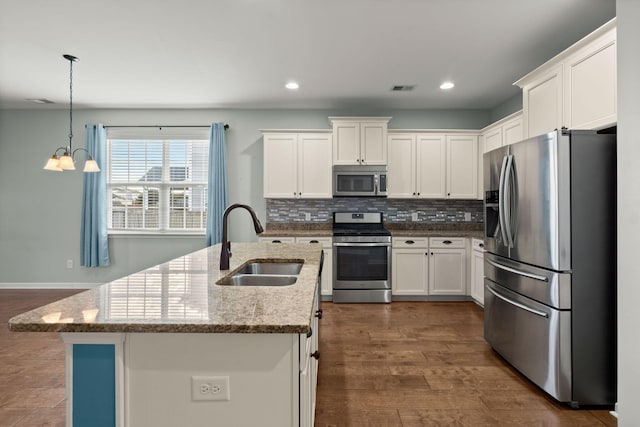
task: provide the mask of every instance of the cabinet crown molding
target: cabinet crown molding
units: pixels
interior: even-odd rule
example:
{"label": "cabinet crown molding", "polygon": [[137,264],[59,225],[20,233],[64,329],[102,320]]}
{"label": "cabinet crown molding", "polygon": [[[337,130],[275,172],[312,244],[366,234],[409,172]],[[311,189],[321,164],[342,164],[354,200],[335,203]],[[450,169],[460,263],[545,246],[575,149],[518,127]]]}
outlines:
{"label": "cabinet crown molding", "polygon": [[363,122],[389,122],[392,117],[327,117],[331,123],[338,122],[350,121]]}
{"label": "cabinet crown molding", "polygon": [[532,79],[536,79],[542,74],[559,65],[568,57],[575,52],[584,47],[608,32],[616,29],[616,19],[615,17],[586,36],[564,50],[512,84],[521,88],[522,88],[528,84]]}

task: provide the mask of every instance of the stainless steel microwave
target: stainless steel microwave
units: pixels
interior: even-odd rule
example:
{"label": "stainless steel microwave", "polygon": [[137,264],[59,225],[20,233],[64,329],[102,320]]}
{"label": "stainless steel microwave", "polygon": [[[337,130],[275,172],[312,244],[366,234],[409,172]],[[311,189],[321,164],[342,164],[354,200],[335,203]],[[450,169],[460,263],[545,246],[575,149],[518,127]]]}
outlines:
{"label": "stainless steel microwave", "polygon": [[387,197],[387,171],[386,166],[363,166],[339,165],[333,167],[333,197],[350,196]]}

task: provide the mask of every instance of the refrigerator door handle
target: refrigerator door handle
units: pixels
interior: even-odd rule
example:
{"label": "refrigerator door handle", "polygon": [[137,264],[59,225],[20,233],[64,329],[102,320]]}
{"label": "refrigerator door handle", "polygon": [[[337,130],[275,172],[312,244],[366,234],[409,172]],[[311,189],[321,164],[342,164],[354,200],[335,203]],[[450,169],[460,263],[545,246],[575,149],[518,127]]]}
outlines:
{"label": "refrigerator door handle", "polygon": [[494,291],[491,287],[487,286],[487,290],[493,294],[496,297],[508,303],[526,311],[541,317],[547,318],[549,317],[548,313],[543,312],[532,308],[525,305],[512,300]]}
{"label": "refrigerator door handle", "polygon": [[510,248],[514,247],[514,241],[511,227],[513,218],[515,217],[515,212],[512,212],[512,195],[512,186],[514,182],[514,178],[513,159],[513,155],[510,154],[506,157],[507,159],[504,176],[504,183],[503,190],[505,194],[504,199],[504,220],[506,229],[505,232],[507,238],[506,242],[508,247]]}
{"label": "refrigerator door handle", "polygon": [[548,277],[540,275],[523,271],[510,267],[505,266],[489,259],[487,259],[486,262],[495,267],[515,274],[536,280],[544,282],[548,282],[549,281]]}
{"label": "refrigerator door handle", "polygon": [[498,214],[498,224],[502,238],[503,243],[508,246],[508,242],[506,234],[505,225],[505,188],[505,179],[506,167],[508,156],[504,156],[502,164],[500,173],[498,195],[499,193]]}

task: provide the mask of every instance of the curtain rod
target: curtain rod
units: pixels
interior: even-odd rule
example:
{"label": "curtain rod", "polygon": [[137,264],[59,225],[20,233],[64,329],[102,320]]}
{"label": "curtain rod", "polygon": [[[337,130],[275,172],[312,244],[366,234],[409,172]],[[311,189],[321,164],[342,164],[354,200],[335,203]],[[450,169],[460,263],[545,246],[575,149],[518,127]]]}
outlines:
{"label": "curtain rod", "polygon": [[[109,125],[110,126],[104,125],[103,127],[107,128],[111,127],[124,128],[178,128],[208,128],[211,126],[199,125],[181,125],[183,126],[175,125],[127,125],[123,126]],[[230,128],[229,124],[224,124],[224,129],[227,130]]]}

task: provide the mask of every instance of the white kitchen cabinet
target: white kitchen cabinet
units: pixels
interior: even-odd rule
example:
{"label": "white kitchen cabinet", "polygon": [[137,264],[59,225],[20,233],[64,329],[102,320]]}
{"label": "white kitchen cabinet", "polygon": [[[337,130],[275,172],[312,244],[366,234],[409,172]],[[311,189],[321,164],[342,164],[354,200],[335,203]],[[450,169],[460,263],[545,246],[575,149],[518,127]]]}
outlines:
{"label": "white kitchen cabinet", "polygon": [[429,278],[428,271],[429,266],[428,249],[428,238],[400,237],[394,237],[392,240],[392,295],[396,295],[427,296],[429,291],[428,282]]}
{"label": "white kitchen cabinet", "polygon": [[265,243],[295,243],[318,244],[322,245],[324,254],[321,278],[321,296],[332,296],[333,280],[333,254],[332,237],[303,237],[281,236],[273,236],[271,237],[260,237],[258,242]]}
{"label": "white kitchen cabinet", "polygon": [[269,198],[332,198],[332,174],[331,163],[332,135],[328,133],[313,132],[305,133],[295,133],[264,133],[264,197]]}
{"label": "white kitchen cabinet", "polygon": [[523,137],[531,137],[565,127],[571,129],[600,129],[615,125],[617,120],[616,63],[616,18],[610,21],[562,52],[515,83],[523,89]]}
{"label": "white kitchen cabinet", "polygon": [[466,264],[466,238],[429,238],[429,295],[445,295],[449,296],[458,295],[467,295]]}
{"label": "white kitchen cabinet", "polygon": [[478,163],[478,139],[476,135],[447,135],[446,140],[446,151],[447,163],[446,174],[447,198],[458,199],[475,199],[477,195]]}
{"label": "white kitchen cabinet", "polygon": [[430,133],[426,132],[410,133],[389,133],[388,198],[434,198],[471,199],[476,197],[477,191],[477,182],[478,142],[477,135],[464,133],[456,134]]}
{"label": "white kitchen cabinet", "polygon": [[333,127],[333,165],[387,165],[387,128],[390,117],[372,117],[368,118],[348,117],[329,117]]}
{"label": "white kitchen cabinet", "polygon": [[299,385],[300,389],[299,398],[299,407],[300,427],[313,427],[314,423],[317,386],[317,376],[319,352],[318,348],[319,324],[319,319],[322,317],[319,298],[316,293],[313,308],[313,317],[311,327],[311,333],[306,338],[304,342],[301,341],[299,358],[300,362],[300,368]]}
{"label": "white kitchen cabinet", "polygon": [[[486,153],[495,149],[521,141],[523,138],[523,126],[522,111],[518,111],[485,127],[481,132],[479,144],[479,153]],[[483,154],[478,155],[478,180],[477,199],[484,200],[483,177],[484,167],[483,158]]]}
{"label": "white kitchen cabinet", "polygon": [[388,197],[395,198],[446,198],[446,140],[444,134],[389,134]]}
{"label": "white kitchen cabinet", "polygon": [[473,238],[472,240],[471,263],[471,271],[470,294],[474,301],[484,307],[484,245],[482,240]]}

